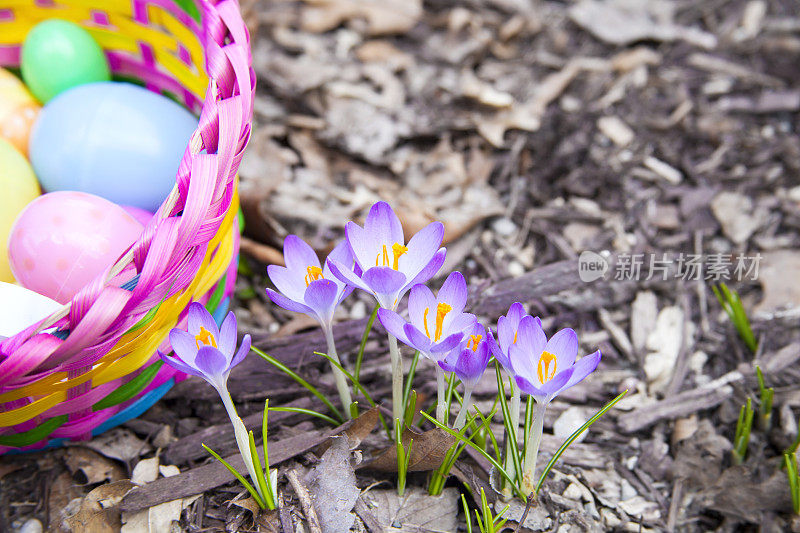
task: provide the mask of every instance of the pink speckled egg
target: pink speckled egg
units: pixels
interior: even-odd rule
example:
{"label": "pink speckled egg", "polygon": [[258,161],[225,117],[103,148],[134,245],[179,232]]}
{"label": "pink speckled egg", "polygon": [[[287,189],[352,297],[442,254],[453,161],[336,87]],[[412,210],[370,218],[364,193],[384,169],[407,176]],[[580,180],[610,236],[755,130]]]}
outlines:
{"label": "pink speckled egg", "polygon": [[148,224],[154,215],[154,214],[148,211],[138,207],[125,205],[120,206],[130,215],[144,226]]}
{"label": "pink speckled egg", "polygon": [[81,289],[116,261],[122,254],[142,234],[143,226],[118,205],[92,194],[69,191],[57,191],[40,196],[32,202],[20,213],[11,230],[8,241],[10,265],[14,275],[20,284],[60,303],[66,303]]}

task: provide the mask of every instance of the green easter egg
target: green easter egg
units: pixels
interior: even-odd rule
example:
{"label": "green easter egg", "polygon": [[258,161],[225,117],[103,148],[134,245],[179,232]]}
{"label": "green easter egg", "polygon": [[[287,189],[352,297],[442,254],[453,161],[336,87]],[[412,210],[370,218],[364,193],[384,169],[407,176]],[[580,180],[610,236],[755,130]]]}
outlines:
{"label": "green easter egg", "polygon": [[31,92],[41,103],[46,103],[61,92],[76,86],[93,82],[110,80],[110,72],[107,60],[101,48],[88,32],[74,23],[62,20],[52,19],[37,24],[27,35],[21,51],[21,71],[23,79]]}

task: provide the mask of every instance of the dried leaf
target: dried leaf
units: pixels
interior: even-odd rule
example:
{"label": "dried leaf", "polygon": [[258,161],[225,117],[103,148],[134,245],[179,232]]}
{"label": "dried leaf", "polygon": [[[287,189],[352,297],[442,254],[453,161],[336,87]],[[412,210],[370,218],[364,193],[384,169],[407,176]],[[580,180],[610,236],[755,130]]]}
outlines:
{"label": "dried leaf", "polygon": [[[438,427],[421,433],[411,428],[405,427],[401,438],[404,447],[408,448],[409,443],[413,438],[413,443],[411,447],[411,457],[409,461],[408,471],[429,471],[438,468],[442,463],[448,450],[455,443],[455,437]],[[393,444],[385,449],[370,462],[363,466],[380,471],[397,472],[397,447]]]}
{"label": "dried leaf", "polygon": [[122,480],[97,487],[86,496],[81,503],[80,508],[76,514],[67,518],[66,522],[74,533],[115,533],[121,529],[120,513],[117,506],[125,495],[136,486],[129,480]]}
{"label": "dried leaf", "polygon": [[800,286],[797,282],[800,277],[800,252],[793,250],[777,250],[763,253],[758,280],[762,286],[764,293],[763,299],[755,308],[755,312],[761,314],[770,314],[780,310],[797,308],[800,304]]}
{"label": "dried leaf", "polygon": [[457,530],[458,498],[458,490],[451,487],[445,488],[440,496],[431,496],[422,488],[415,486],[406,487],[404,497],[398,497],[396,490],[392,489],[383,490],[373,489],[361,497],[382,527],[381,531],[390,531],[398,533],[417,533],[425,531],[453,532]]}
{"label": "dried leaf", "polygon": [[107,457],[127,462],[144,454],[152,450],[150,445],[136,437],[131,431],[125,429],[115,428],[83,444],[83,445],[94,450]]}
{"label": "dried leaf", "polygon": [[117,481],[125,478],[125,472],[119,464],[90,449],[78,446],[67,448],[64,460],[73,477],[78,472],[82,473],[86,480],[85,484],[94,484],[106,481]]}
{"label": "dried leaf", "polygon": [[303,10],[301,17],[301,26],[304,30],[316,33],[326,32],[349,20],[363,18],[367,23],[367,33],[372,36],[403,33],[409,30],[415,25],[422,13],[422,0],[382,0],[378,2],[370,0],[305,0],[308,5]]}
{"label": "dried leaf", "polygon": [[355,517],[351,512],[361,492],[356,483],[356,478],[351,459],[352,454],[351,449],[352,445],[346,436],[332,438],[333,443],[322,456],[320,461],[305,478],[323,533],[336,533],[349,530],[354,523]]}
{"label": "dried leaf", "polygon": [[340,437],[345,436],[351,449],[357,448],[360,444],[373,430],[378,422],[378,407],[376,406],[364,412],[355,419],[339,434],[330,438],[316,448],[317,453],[322,454]]}

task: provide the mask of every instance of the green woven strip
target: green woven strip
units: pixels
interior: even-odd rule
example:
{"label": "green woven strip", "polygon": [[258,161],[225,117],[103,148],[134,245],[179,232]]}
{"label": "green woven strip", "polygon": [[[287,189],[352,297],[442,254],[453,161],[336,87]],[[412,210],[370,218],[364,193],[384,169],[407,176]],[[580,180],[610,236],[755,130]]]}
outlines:
{"label": "green woven strip", "polygon": [[98,411],[116,405],[132,398],[148,385],[155,376],[163,364],[163,361],[159,360],[146,368],[134,378],[111,393],[104,398],[93,405],[93,411]]}
{"label": "green woven strip", "polygon": [[209,299],[206,305],[207,310],[212,314],[215,312],[223,298],[225,290],[226,284],[227,272],[219,281],[213,293]]}
{"label": "green woven strip", "polygon": [[17,447],[22,447],[34,444],[45,439],[54,431],[68,420],[68,415],[62,415],[50,419],[38,426],[25,432],[11,435],[0,436],[0,446]]}
{"label": "green woven strip", "polygon": [[196,5],[193,0],[174,0],[175,3],[189,15],[198,22],[202,21],[201,20],[201,15]]}
{"label": "green woven strip", "polygon": [[126,330],[126,334],[137,330],[142,328],[146,325],[153,319],[161,305],[162,301],[158,305],[147,312],[145,316],[127,331]]}

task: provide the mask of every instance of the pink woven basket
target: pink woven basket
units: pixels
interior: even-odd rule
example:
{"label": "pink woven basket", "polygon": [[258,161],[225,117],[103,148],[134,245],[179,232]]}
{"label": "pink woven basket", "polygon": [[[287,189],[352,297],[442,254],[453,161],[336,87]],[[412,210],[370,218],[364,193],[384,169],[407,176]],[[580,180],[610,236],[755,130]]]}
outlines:
{"label": "pink woven basket", "polygon": [[238,249],[238,202],[236,173],[250,135],[255,84],[247,30],[242,20],[237,0],[109,0],[92,7],[84,0],[0,0],[0,66],[17,67],[21,43],[31,27],[46,18],[68,19],[85,27],[105,50],[114,75],[141,80],[148,89],[172,96],[200,115],[199,124],[186,149],[176,177],[176,185],[136,243],[109,269],[79,292],[61,311],[0,344],[0,451],[36,449],[70,440],[84,440],[140,414],[183,377],[161,362],[155,350],[169,351],[168,332],[185,318],[186,307],[193,301],[200,301],[219,316],[224,315],[235,280]]}

